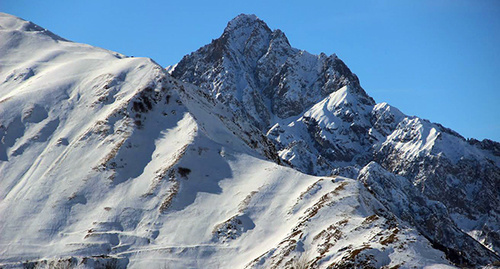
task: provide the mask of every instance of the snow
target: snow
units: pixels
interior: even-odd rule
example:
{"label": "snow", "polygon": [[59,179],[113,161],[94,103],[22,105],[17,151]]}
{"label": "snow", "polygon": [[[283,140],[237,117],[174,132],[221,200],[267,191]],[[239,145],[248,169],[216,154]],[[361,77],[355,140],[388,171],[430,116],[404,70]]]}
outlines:
{"label": "snow", "polygon": [[[316,56],[290,48],[283,33],[272,31],[255,16],[241,15],[228,24],[226,31],[235,34],[233,52],[246,52],[235,56],[241,62],[262,53],[270,57],[268,62],[252,59],[258,65],[279,69],[287,64],[297,67],[281,82],[290,83],[292,90],[286,93],[285,98],[305,102],[302,113],[288,117],[274,114],[269,99],[256,100],[263,90],[255,90],[256,81],[240,73],[235,80],[232,72],[218,73],[212,69],[203,74],[215,82],[205,81],[201,88],[171,77],[178,65],[164,69],[150,59],[126,57],[118,53],[67,41],[35,25],[6,14],[0,14],[0,130],[0,255],[0,268],[21,268],[23,261],[60,261],[73,256],[82,265],[85,258],[95,265],[113,259],[131,268],[285,268],[302,256],[319,269],[335,264],[349,266],[360,265],[441,268],[452,267],[441,252],[412,226],[398,217],[358,180],[332,175],[332,165],[311,168],[311,175],[300,172],[319,156],[319,150],[312,146],[319,138],[355,153],[367,149],[353,140],[352,123],[368,128],[373,114],[385,119],[386,140],[380,139],[378,147],[394,146],[409,158],[434,151],[439,138],[453,140],[431,123],[407,116],[387,104],[372,105],[363,101],[352,85],[346,85],[323,96],[317,94],[320,89],[314,81],[328,57],[324,55]],[[262,116],[254,106],[261,101],[269,114],[268,138],[252,122]],[[255,108],[249,112],[253,119],[243,117],[240,101]],[[400,186],[390,194],[405,203],[404,188]],[[317,88],[304,96],[298,89],[298,83]],[[311,137],[309,130],[313,119],[319,127],[318,137]],[[254,29],[238,28],[248,20],[260,22]],[[282,165],[275,153],[294,164],[294,168]],[[355,161],[340,161],[333,164],[353,165]],[[270,139],[280,143],[276,151]],[[480,156],[479,152],[470,149],[470,154]],[[462,226],[472,229],[464,219]],[[224,84],[226,78],[235,84]]]}

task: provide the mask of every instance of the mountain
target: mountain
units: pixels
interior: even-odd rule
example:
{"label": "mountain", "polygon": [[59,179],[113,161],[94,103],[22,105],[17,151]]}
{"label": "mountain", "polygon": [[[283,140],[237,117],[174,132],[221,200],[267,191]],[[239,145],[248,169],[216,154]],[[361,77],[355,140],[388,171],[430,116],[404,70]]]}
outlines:
{"label": "mountain", "polygon": [[[299,171],[315,175],[341,175],[359,179],[375,191],[374,195],[388,206],[404,197],[406,207],[413,204],[426,212],[400,211],[393,212],[399,217],[411,223],[432,242],[443,245],[450,257],[464,255],[452,253],[462,251],[464,247],[460,244],[448,245],[452,241],[447,234],[453,234],[463,238],[462,230],[497,254],[500,250],[499,194],[500,186],[500,143],[488,140],[467,140],[452,130],[420,118],[405,115],[397,109],[385,103],[376,104],[361,87],[358,79],[337,56],[315,55],[292,48],[284,34],[279,30],[271,31],[267,25],[255,16],[242,14],[230,22],[219,39],[191,54],[184,57],[171,72],[174,77],[196,85],[222,102],[254,120],[266,136],[274,142],[280,157]],[[382,175],[403,176],[412,192],[396,197],[380,188]],[[427,208],[421,199],[437,202],[435,210]],[[437,224],[429,219],[441,220]],[[463,240],[473,242],[465,236]],[[371,170],[379,172],[372,175]]]}
{"label": "mountain", "polygon": [[272,29],[254,15],[240,15],[230,22],[221,37],[166,70],[150,59],[128,57],[122,54],[66,40],[34,24],[7,14],[0,15],[0,268],[124,268],[295,268],[304,264],[311,268],[383,267],[388,268],[478,266],[499,262],[498,198],[500,159],[500,145],[493,141],[466,140],[447,128],[416,117],[409,117],[385,103],[377,104],[362,88],[358,79],[337,56],[316,55],[292,48],[283,32]]}

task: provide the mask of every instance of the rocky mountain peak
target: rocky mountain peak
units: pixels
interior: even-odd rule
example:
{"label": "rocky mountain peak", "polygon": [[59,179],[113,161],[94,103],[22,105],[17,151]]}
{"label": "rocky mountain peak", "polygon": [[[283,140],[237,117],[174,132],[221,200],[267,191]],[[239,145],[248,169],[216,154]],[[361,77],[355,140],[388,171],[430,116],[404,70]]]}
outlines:
{"label": "rocky mountain peak", "polygon": [[259,58],[261,58],[266,52],[273,37],[273,31],[268,27],[266,23],[254,15],[241,14],[229,22],[222,35],[217,41],[217,42],[221,43],[219,47],[223,47],[225,51],[219,55],[231,59],[232,62],[245,59],[245,66],[254,67]]}
{"label": "rocky mountain peak", "polygon": [[218,99],[234,108],[239,109],[250,117],[255,125],[264,130],[270,126],[272,117],[285,118],[298,115],[306,109],[327,96],[345,86],[349,85],[349,93],[357,95],[362,99],[363,103],[374,104],[373,100],[360,87],[358,79],[335,54],[329,57],[324,54],[314,55],[302,50],[295,49],[291,46],[287,37],[281,30],[271,30],[267,24],[254,15],[241,14],[229,22],[222,35],[197,51],[184,57],[172,72],[173,77],[198,85]]}
{"label": "rocky mountain peak", "polygon": [[268,31],[269,32],[271,32],[270,28],[268,27],[266,23],[253,14],[241,14],[229,21],[224,31],[225,33],[228,32],[232,32],[243,29],[247,29],[262,28]]}
{"label": "rocky mountain peak", "polygon": [[[182,76],[181,72],[185,71],[194,65],[200,65],[205,62],[211,66],[217,66],[225,62],[230,65],[247,66],[255,66],[259,58],[266,53],[270,43],[274,36],[273,32],[267,25],[267,24],[254,15],[240,14],[229,22],[220,37],[214,40],[209,44],[201,48],[190,55],[186,55],[172,72],[174,77]],[[285,36],[285,43],[289,46],[288,41]],[[203,63],[192,63],[196,59],[197,62],[201,61]],[[277,36],[282,39],[282,36],[278,34]],[[245,59],[245,63],[240,62]],[[188,76],[192,77],[193,73]]]}

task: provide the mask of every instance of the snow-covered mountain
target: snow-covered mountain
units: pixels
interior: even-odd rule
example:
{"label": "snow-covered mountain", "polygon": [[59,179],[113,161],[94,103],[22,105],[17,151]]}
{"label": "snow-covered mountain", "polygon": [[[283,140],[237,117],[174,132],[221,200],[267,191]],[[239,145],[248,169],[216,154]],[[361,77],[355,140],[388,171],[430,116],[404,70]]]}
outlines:
{"label": "snow-covered mountain", "polygon": [[292,48],[282,31],[273,31],[254,15],[240,15],[230,22],[220,38],[188,56],[167,71],[150,59],[127,57],[118,53],[68,41],[34,24],[7,14],[0,14],[0,267],[161,268],[297,268],[305,263],[310,268],[384,267],[388,268],[472,266],[494,264],[499,261],[499,233],[500,145],[492,141],[465,140],[449,129],[416,117],[409,117],[385,103],[376,104],[361,87],[358,79],[337,56],[314,55]]}
{"label": "snow-covered mountain", "polygon": [[[185,57],[171,72],[174,77],[197,85],[223,103],[235,108],[240,114],[253,119],[267,137],[274,141],[280,157],[302,172],[315,175],[341,175],[363,180],[374,193],[376,197],[390,207],[401,199],[407,202],[403,208],[394,208],[393,213],[412,224],[432,242],[442,245],[451,259],[465,256],[457,253],[476,243],[459,232],[464,231],[495,253],[500,254],[500,144],[492,141],[466,140],[455,132],[440,125],[415,117],[405,115],[397,109],[385,103],[376,104],[361,87],[358,79],[337,56],[313,55],[291,47],[285,35],[279,30],[272,31],[264,22],[251,15],[240,15],[230,22],[221,37],[210,44]],[[383,175],[390,181],[398,181],[395,176],[401,176],[411,184],[406,184],[411,191],[389,199],[384,188],[377,188]],[[429,209],[421,199],[428,199],[438,204],[436,210]],[[450,238],[451,233],[458,241],[467,240],[466,247]],[[425,208],[424,212],[413,212],[412,206],[405,208],[414,203],[419,210]],[[473,254],[470,261],[474,263],[478,256]]]}

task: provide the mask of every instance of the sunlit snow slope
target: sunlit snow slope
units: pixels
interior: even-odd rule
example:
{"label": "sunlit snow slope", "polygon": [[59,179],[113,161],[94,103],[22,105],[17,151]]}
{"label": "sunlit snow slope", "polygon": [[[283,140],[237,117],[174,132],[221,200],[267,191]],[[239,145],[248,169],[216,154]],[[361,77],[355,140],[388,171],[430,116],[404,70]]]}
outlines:
{"label": "sunlit snow slope", "polygon": [[[306,262],[310,268],[341,268],[349,266],[403,268],[431,266],[452,267],[446,256],[412,226],[395,215],[385,199],[382,204],[366,186],[378,186],[371,177],[359,180],[340,177],[306,175],[282,164],[274,145],[250,122],[197,87],[175,80],[151,59],[126,57],[121,54],[65,40],[31,23],[6,14],[0,15],[0,268],[32,267],[129,268],[291,268]],[[364,170],[365,175],[381,173],[375,164]],[[389,200],[405,192],[395,190]]]}

